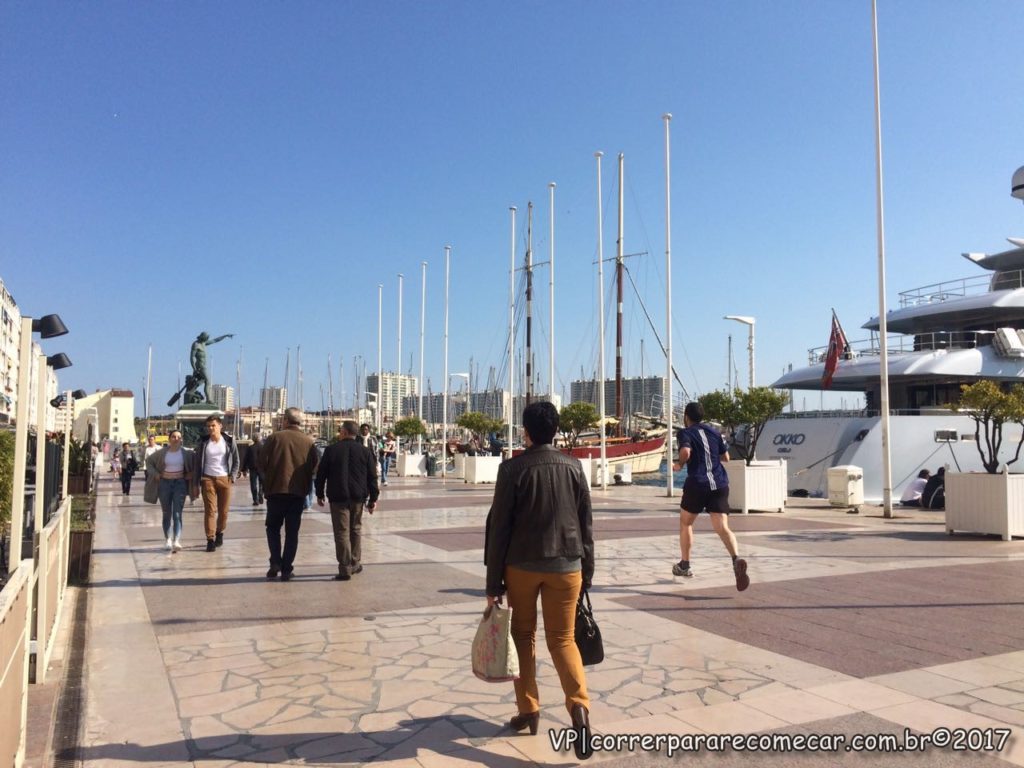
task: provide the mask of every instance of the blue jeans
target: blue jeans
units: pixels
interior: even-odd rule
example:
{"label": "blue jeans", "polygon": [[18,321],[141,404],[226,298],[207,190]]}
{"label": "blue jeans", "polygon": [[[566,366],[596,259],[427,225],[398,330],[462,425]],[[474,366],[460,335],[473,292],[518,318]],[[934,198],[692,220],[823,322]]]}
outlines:
{"label": "blue jeans", "polygon": [[389,455],[385,455],[380,461],[381,471],[381,478],[382,482],[386,483],[389,469],[391,461],[391,457]]}
{"label": "blue jeans", "polygon": [[[161,479],[159,483],[158,495],[163,513],[162,525],[165,538],[180,538],[182,530],[182,518],[185,499],[187,492],[187,482],[183,477],[174,479]],[[172,522],[173,524],[173,537],[172,534]]]}

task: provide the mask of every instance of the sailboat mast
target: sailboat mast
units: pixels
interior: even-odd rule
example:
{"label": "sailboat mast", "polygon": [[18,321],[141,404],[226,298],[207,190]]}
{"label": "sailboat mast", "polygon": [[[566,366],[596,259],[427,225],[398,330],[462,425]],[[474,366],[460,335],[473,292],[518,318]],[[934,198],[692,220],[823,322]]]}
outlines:
{"label": "sailboat mast", "polygon": [[285,392],[284,402],[283,404],[286,409],[289,404],[289,399],[288,395],[289,383],[290,359],[290,346],[286,350],[286,361],[283,385]]}
{"label": "sailboat mast", "polygon": [[269,357],[265,357],[265,368],[263,384],[263,391],[260,397],[260,414],[257,427],[257,433],[262,436],[263,417],[265,408],[266,400],[268,394]]}
{"label": "sailboat mast", "polygon": [[622,359],[623,339],[623,287],[624,257],[623,237],[624,217],[623,209],[624,205],[624,154],[620,153],[618,157],[619,173],[618,196],[618,231],[616,261],[616,285],[617,299],[616,322],[616,357],[615,400],[616,434],[621,436],[623,413]]}
{"label": "sailboat mast", "polygon": [[532,283],[533,273],[532,250],[532,215],[533,207],[532,202],[528,202],[527,242],[526,259],[526,342],[525,365],[525,405],[529,406],[531,402],[533,393],[532,360]]}
{"label": "sailboat mast", "polygon": [[515,359],[514,354],[514,327],[515,297],[514,293],[515,275],[515,215],[517,210],[515,206],[510,206],[511,226],[511,262],[509,278],[509,344],[508,348],[509,364],[509,377],[508,400],[509,406],[507,432],[507,456],[511,458],[514,433],[515,405],[514,400]]}

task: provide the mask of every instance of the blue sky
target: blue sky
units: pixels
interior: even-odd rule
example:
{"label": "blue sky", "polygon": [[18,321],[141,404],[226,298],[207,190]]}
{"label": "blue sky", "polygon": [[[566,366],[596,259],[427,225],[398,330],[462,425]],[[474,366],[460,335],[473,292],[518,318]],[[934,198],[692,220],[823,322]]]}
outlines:
{"label": "blue sky", "polygon": [[[517,253],[524,255],[526,202],[535,202],[534,249],[537,260],[548,259],[548,181],[556,182],[556,387],[597,367],[596,150],[604,151],[604,255],[615,254],[616,153],[626,155],[625,250],[638,287],[661,332],[664,322],[664,112],[672,112],[672,238],[676,367],[691,394],[722,387],[727,377],[727,336],[733,333],[737,368],[746,378],[745,327],[720,319],[727,313],[757,317],[757,383],[767,383],[827,341],[832,306],[852,339],[867,337],[858,327],[877,312],[871,3],[842,0],[735,2],[588,2],[5,3],[0,9],[0,273],[26,315],[60,312],[72,334],[45,344],[47,352],[66,351],[76,364],[60,377],[65,388],[129,387],[141,396],[149,343],[153,345],[153,410],[160,413],[198,331],[236,336],[210,349],[214,380],[232,384],[242,354],[242,404],[250,404],[269,357],[270,382],[281,383],[286,349],[301,344],[306,406],[318,408],[330,353],[339,401],[338,360],[344,360],[346,402],[351,399],[354,355],[377,367],[377,283],[384,283],[384,369],[397,366],[397,273],[405,273],[402,369],[419,370],[420,262],[428,260],[425,368],[434,392],[442,388],[444,245],[451,244],[450,371],[502,366],[506,329],[511,204],[518,207]],[[882,2],[879,8],[889,306],[901,290],[973,274],[960,252],[1003,250],[1006,236],[1024,235],[1024,209],[1008,196],[1011,173],[1024,162],[1020,45],[1024,8],[1018,0]],[[645,373],[665,368],[639,306],[627,300],[627,373],[639,375],[642,338]],[[537,353],[542,389],[547,384],[547,271],[537,270]]]}

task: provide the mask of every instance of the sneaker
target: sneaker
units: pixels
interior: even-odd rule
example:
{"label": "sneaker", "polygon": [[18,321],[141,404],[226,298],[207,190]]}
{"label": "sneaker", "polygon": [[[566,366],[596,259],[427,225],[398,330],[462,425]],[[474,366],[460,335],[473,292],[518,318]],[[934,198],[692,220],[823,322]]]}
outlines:
{"label": "sneaker", "polygon": [[673,576],[692,577],[693,575],[688,563],[685,561],[681,561],[673,565],[672,570]]}
{"label": "sneaker", "polygon": [[281,581],[287,581],[291,580],[293,573],[292,569],[287,571],[282,571],[281,575],[280,577]]}
{"label": "sneaker", "polygon": [[273,579],[277,577],[279,572],[277,567],[271,566],[266,573],[266,579]]}
{"label": "sneaker", "polygon": [[182,549],[182,545],[180,541],[180,538],[176,538],[173,542],[172,548],[174,552],[178,552]]}
{"label": "sneaker", "polygon": [[173,546],[172,538],[168,537],[165,544],[165,549],[170,550],[172,549],[172,544]]}
{"label": "sneaker", "polygon": [[217,532],[215,540],[215,546],[218,547],[222,546],[223,542],[223,532]]}
{"label": "sneaker", "polygon": [[339,573],[334,576],[334,580],[339,581],[346,581],[351,579],[351,574],[347,573]]}
{"label": "sneaker", "polygon": [[207,539],[206,552],[214,552],[216,549],[215,539]]}
{"label": "sneaker", "polygon": [[750,580],[746,573],[747,569],[747,564],[745,560],[738,557],[734,563],[734,570],[736,581],[736,586],[738,591],[744,591],[750,586]]}
{"label": "sneaker", "polygon": [[353,575],[356,574],[360,573],[363,571],[363,567],[360,563],[353,568],[351,572]]}

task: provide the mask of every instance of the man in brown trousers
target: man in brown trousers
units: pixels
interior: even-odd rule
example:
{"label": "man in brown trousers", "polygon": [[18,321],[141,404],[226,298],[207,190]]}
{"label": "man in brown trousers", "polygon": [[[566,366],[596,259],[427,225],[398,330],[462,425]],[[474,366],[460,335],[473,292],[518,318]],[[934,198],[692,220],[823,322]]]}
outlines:
{"label": "man in brown trousers", "polygon": [[[298,536],[305,499],[311,487],[319,456],[312,438],[301,430],[302,414],[298,408],[291,407],[284,412],[285,426],[264,441],[258,457],[259,467],[263,477],[265,498],[267,504],[266,525],[270,567],[266,574],[268,580],[280,576],[282,581],[290,580],[293,570],[293,563],[297,550]],[[281,525],[285,526],[285,538],[283,552],[281,544]]]}

